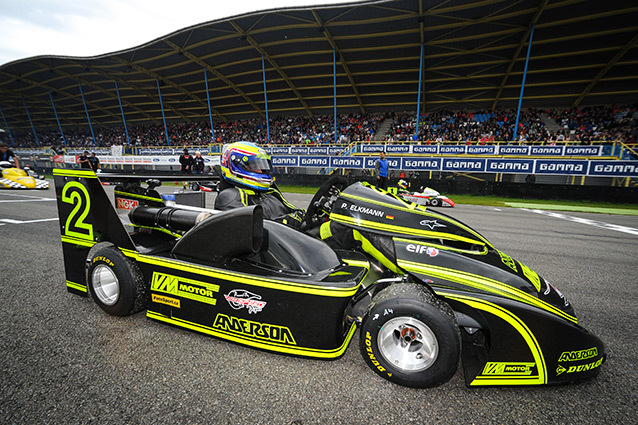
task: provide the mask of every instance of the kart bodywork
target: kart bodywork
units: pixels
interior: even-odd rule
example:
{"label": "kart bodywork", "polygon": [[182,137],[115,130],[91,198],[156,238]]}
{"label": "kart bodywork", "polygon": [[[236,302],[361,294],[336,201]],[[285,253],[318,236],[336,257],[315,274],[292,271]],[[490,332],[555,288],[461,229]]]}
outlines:
{"label": "kart bodywork", "polygon": [[1,174],[0,183],[0,188],[9,189],[49,189],[49,182],[46,181],[38,176],[35,177],[29,174],[27,170],[15,168],[9,163],[5,161],[0,163]]}
{"label": "kart bodywork", "polygon": [[[602,342],[579,325],[572,308],[560,292],[526,266],[494,248],[482,235],[445,214],[434,212],[369,185],[354,183],[331,200],[330,219],[350,229],[377,236],[383,247],[377,254],[400,266],[401,276],[389,278],[378,257],[370,258],[357,251],[335,250],[315,238],[263,218],[259,205],[224,212],[164,207],[160,197],[129,188],[117,190],[118,204],[135,203],[128,217],[137,230],[132,232],[125,227],[99,180],[108,177],[85,170],[54,170],[68,292],[85,296],[90,293],[107,313],[124,315],[146,308],[146,317],[259,349],[305,357],[336,359],[344,353],[359,324],[368,330],[380,316],[374,313],[375,304],[384,305],[376,296],[400,285],[420,287],[453,313],[452,321],[462,340],[462,357],[467,385],[535,385],[573,381],[595,376],[606,355]],[[103,277],[110,286],[109,270],[125,266],[132,270],[139,289],[134,310],[111,311],[109,286],[94,283]],[[363,357],[381,377],[394,381],[392,366],[382,367],[371,348],[370,331],[360,337]],[[401,334],[402,341],[411,336]]]}

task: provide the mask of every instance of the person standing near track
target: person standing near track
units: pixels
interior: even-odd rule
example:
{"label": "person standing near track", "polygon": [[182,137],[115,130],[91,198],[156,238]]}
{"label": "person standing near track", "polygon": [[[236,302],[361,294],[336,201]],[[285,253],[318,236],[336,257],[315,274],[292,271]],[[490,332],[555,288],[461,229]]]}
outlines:
{"label": "person standing near track", "polygon": [[89,153],[88,151],[84,151],[82,155],[78,157],[78,164],[79,162],[81,168],[84,169],[91,169],[91,164],[89,158]]}
{"label": "person standing near track", "polygon": [[202,158],[201,153],[200,151],[196,151],[195,157],[193,159],[193,173],[196,174],[202,174],[204,171],[205,165],[205,161],[203,157]]}
{"label": "person standing near track", "polygon": [[90,157],[88,158],[91,169],[95,172],[97,172],[100,168],[100,161],[98,157],[96,156],[95,152],[92,152]]}
{"label": "person standing near track", "polygon": [[20,168],[17,156],[13,153],[13,151],[9,149],[7,144],[5,143],[0,143],[0,161],[6,161],[12,163],[15,167],[16,168]]}
{"label": "person standing near track", "polygon": [[183,153],[179,158],[179,162],[181,165],[181,173],[184,174],[192,174],[193,157],[190,155],[187,148],[184,148]]}
{"label": "person standing near track", "polygon": [[377,180],[376,185],[378,187],[385,190],[387,187],[388,170],[389,166],[388,160],[386,159],[386,155],[384,151],[380,151],[379,157],[375,162],[375,175]]}

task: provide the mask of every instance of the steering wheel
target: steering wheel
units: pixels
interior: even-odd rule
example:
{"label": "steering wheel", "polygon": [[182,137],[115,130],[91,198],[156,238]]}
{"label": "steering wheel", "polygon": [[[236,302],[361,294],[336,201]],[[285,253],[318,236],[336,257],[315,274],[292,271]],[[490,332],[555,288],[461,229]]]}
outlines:
{"label": "steering wheel", "polygon": [[342,177],[336,176],[322,184],[312,199],[306,212],[304,219],[305,229],[308,230],[312,229],[326,222],[332,208],[332,205],[341,191],[349,185],[348,180]]}

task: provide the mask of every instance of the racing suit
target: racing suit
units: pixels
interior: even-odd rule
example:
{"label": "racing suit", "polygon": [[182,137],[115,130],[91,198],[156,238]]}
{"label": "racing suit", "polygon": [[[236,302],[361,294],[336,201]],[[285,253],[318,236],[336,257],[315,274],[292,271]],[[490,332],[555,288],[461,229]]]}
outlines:
{"label": "racing suit", "polygon": [[265,219],[276,221],[297,229],[301,227],[305,214],[305,210],[296,207],[285,199],[283,195],[277,188],[273,187],[264,192],[241,188],[233,186],[223,180],[220,183],[220,191],[215,201],[214,209],[223,211],[250,205],[261,205],[263,209]]}

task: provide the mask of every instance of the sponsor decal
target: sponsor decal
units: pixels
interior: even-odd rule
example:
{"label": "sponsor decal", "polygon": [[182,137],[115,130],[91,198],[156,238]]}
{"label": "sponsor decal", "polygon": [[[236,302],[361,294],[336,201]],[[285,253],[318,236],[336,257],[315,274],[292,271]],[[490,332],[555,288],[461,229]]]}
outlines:
{"label": "sponsor decal", "polygon": [[499,172],[526,173],[531,173],[533,170],[534,160],[522,160],[500,159],[489,159],[487,162],[487,172],[494,172],[501,173]]}
{"label": "sponsor decal", "polygon": [[563,352],[560,356],[558,362],[572,361],[583,360],[591,358],[598,356],[598,351],[596,346],[592,348],[575,351],[571,351]]}
{"label": "sponsor decal", "polygon": [[598,175],[621,176],[631,176],[635,177],[638,176],[638,163],[635,161],[592,161],[589,175]]}
{"label": "sponsor decal", "polygon": [[329,163],[329,158],[327,157],[300,157],[300,166],[304,167],[308,166],[309,167],[328,167]]}
{"label": "sponsor decal", "polygon": [[413,145],[413,153],[418,154],[438,154],[438,151],[439,145]]}
{"label": "sponsor decal", "polygon": [[439,254],[439,250],[437,248],[425,246],[421,245],[410,244],[406,246],[406,251],[414,253],[421,254],[425,253],[431,257],[435,257]]}
{"label": "sponsor decal", "polygon": [[245,308],[248,309],[249,314],[261,312],[267,303],[265,301],[261,301],[262,297],[260,295],[252,293],[246,290],[239,289],[235,289],[224,295],[225,298],[233,309],[238,310]]}
{"label": "sponsor decal", "polygon": [[297,167],[299,162],[297,156],[275,156],[272,158],[272,162],[273,166],[288,166]]}
{"label": "sponsor decal", "polygon": [[583,372],[587,371],[592,370],[598,367],[602,364],[603,358],[591,363],[575,366],[571,366],[568,368],[566,368],[561,365],[558,366],[556,372],[557,376],[563,373],[568,373],[566,374]]}
{"label": "sponsor decal", "polygon": [[443,162],[443,171],[484,171],[485,167],[486,161],[485,159],[473,159],[469,158],[467,159],[445,159]]}
{"label": "sponsor decal", "polygon": [[467,154],[480,154],[478,155],[494,154],[496,151],[496,146],[492,145],[480,145],[478,146],[467,146]]}
{"label": "sponsor decal", "polygon": [[527,146],[499,146],[499,149],[498,154],[503,155],[528,155],[529,153],[529,147]]}
{"label": "sponsor decal", "polygon": [[596,156],[600,155],[601,146],[565,146],[565,150],[564,154],[570,156]]}
{"label": "sponsor decal", "polygon": [[482,375],[488,375],[495,376],[493,375],[506,376],[528,376],[532,374],[535,363],[515,362],[488,362],[483,369]]}
{"label": "sponsor decal", "polygon": [[386,219],[394,220],[395,218],[394,216],[390,215],[386,215]]}
{"label": "sponsor decal", "polygon": [[155,292],[161,292],[196,301],[212,305],[216,305],[215,293],[219,291],[219,286],[217,285],[162,273],[154,272],[152,277],[151,290]]}
{"label": "sponsor decal", "polygon": [[386,148],[386,152],[389,153],[409,153],[410,149],[410,145],[387,145]]}
{"label": "sponsor decal", "polygon": [[518,273],[515,260],[513,258],[506,254],[502,252],[497,250],[497,252],[499,255],[503,263],[509,267],[516,273]]}
{"label": "sponsor decal", "polygon": [[535,173],[550,174],[566,174],[585,175],[587,172],[587,161],[583,161],[549,160],[537,160]]}
{"label": "sponsor decal", "polygon": [[432,230],[437,227],[447,227],[446,225],[438,223],[437,220],[422,220],[421,222],[420,220],[420,225],[429,227]]}
{"label": "sponsor decal", "polygon": [[117,198],[117,207],[118,209],[131,210],[136,207],[139,206],[139,202],[136,200],[127,199],[123,198]]}
{"label": "sponsor decal", "polygon": [[111,266],[112,267],[114,267],[114,263],[109,259],[103,256],[98,256],[93,258],[92,263],[93,264],[99,261],[101,261]]}
{"label": "sponsor decal", "polygon": [[371,345],[371,336],[370,332],[366,332],[366,337],[365,341],[366,347],[366,352],[369,357],[372,364],[381,372],[386,372],[389,377],[391,377],[393,373],[387,372],[387,370],[382,366],[381,366],[375,355],[373,353]]}
{"label": "sponsor decal", "polygon": [[531,146],[530,153],[532,155],[544,155],[561,156],[563,153],[563,146]]}
{"label": "sponsor decal", "polygon": [[448,146],[442,145],[439,150],[440,154],[465,154],[466,150],[466,145],[454,145]]}
{"label": "sponsor decal", "polygon": [[296,345],[295,339],[289,328],[282,326],[257,322],[238,318],[219,313],[216,317],[213,326],[215,328],[233,334],[252,338],[260,340],[269,341],[291,345]]}
{"label": "sponsor decal", "polygon": [[174,307],[179,308],[181,307],[179,298],[177,299],[169,297],[156,294],[152,294],[152,302],[154,302],[168,305]]}
{"label": "sponsor decal", "polygon": [[428,170],[440,170],[441,158],[403,158],[403,162],[402,169]]}
{"label": "sponsor decal", "polygon": [[358,213],[372,216],[377,217],[384,217],[386,212],[374,209],[353,204],[349,204],[349,209],[347,203],[342,203],[341,208],[354,212]]}
{"label": "sponsor decal", "polygon": [[331,164],[329,165],[334,168],[363,168],[364,158],[344,157],[331,157],[330,160]]}
{"label": "sponsor decal", "polygon": [[564,302],[565,307],[569,306],[569,302],[568,301],[562,292],[558,290],[555,286],[548,282],[547,281],[548,286],[552,288]]}

